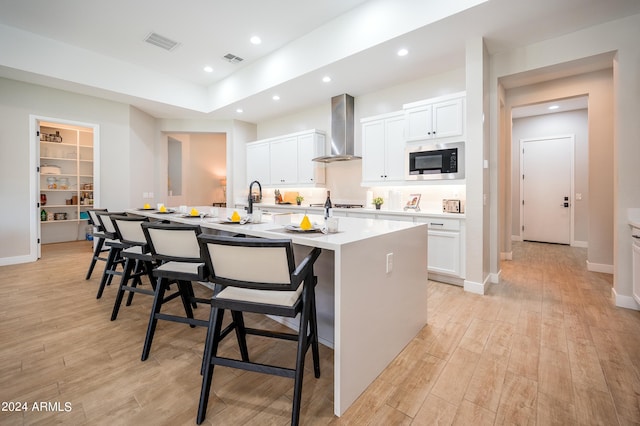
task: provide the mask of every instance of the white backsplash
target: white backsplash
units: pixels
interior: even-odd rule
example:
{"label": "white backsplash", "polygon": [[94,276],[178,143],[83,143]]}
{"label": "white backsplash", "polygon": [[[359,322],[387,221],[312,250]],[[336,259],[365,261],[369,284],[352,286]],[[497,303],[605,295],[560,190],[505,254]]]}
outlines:
{"label": "white backsplash", "polygon": [[[303,205],[324,203],[326,199],[326,191],[330,190],[333,204],[340,203],[361,204],[366,208],[374,209],[374,205],[367,205],[367,193],[371,192],[373,198],[380,197],[384,198],[383,210],[402,210],[412,194],[420,194],[420,208],[422,212],[435,213],[442,213],[442,199],[455,199],[466,200],[466,185],[461,185],[440,182],[431,184],[421,185],[362,187],[360,183],[362,179],[360,159],[343,162],[337,162],[326,165],[326,186],[319,188],[279,188],[281,192],[299,192],[304,198]],[[274,203],[274,187],[265,187],[263,191],[263,203]],[[245,196],[241,201],[246,200]]]}

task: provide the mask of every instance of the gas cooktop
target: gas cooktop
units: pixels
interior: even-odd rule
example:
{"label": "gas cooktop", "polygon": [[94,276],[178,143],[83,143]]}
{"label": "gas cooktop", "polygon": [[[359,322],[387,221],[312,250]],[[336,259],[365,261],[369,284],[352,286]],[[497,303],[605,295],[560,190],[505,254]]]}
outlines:
{"label": "gas cooktop", "polygon": [[[335,208],[361,208],[364,206],[361,204],[353,204],[337,203],[332,205]],[[316,204],[311,204],[308,206],[313,207],[324,207],[324,203],[320,203]]]}

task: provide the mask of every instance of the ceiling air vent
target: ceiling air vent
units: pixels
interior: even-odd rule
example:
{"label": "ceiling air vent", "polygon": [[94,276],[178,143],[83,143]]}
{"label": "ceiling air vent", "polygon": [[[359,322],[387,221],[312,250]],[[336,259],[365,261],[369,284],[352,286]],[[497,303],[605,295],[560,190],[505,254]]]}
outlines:
{"label": "ceiling air vent", "polygon": [[228,53],[222,58],[224,59],[231,63],[235,64],[240,62],[243,61],[243,58],[237,56],[230,53]]}
{"label": "ceiling air vent", "polygon": [[179,43],[156,33],[151,32],[145,37],[144,41],[164,49],[168,51],[171,51],[179,45]]}

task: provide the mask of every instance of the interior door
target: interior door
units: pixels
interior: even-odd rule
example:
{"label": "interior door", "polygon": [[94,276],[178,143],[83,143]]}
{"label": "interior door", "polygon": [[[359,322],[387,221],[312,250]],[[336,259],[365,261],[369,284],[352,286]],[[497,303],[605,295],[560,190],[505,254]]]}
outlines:
{"label": "interior door", "polygon": [[572,227],[572,177],[574,149],[573,136],[557,138],[525,140],[521,140],[521,162],[522,232],[523,240],[565,244],[571,244]]}

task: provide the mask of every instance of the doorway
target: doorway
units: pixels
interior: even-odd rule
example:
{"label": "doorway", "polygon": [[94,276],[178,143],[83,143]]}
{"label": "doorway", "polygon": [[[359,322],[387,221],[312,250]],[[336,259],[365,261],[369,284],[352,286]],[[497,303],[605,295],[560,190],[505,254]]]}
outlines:
{"label": "doorway", "polygon": [[227,147],[226,133],[167,133],[167,191],[166,203],[170,206],[186,205],[190,206],[221,205],[226,205]]}
{"label": "doorway", "polygon": [[62,119],[30,115],[30,150],[35,168],[30,175],[30,188],[31,198],[35,201],[31,210],[32,235],[35,235],[30,248],[31,255],[34,260],[41,258],[41,244],[85,240],[88,230],[88,209],[99,204],[99,125]]}
{"label": "doorway", "polygon": [[574,239],[573,220],[573,205],[572,198],[574,183],[574,135],[567,136],[520,140],[520,168],[521,172],[520,181],[522,239],[526,241],[544,242],[571,245]]}

